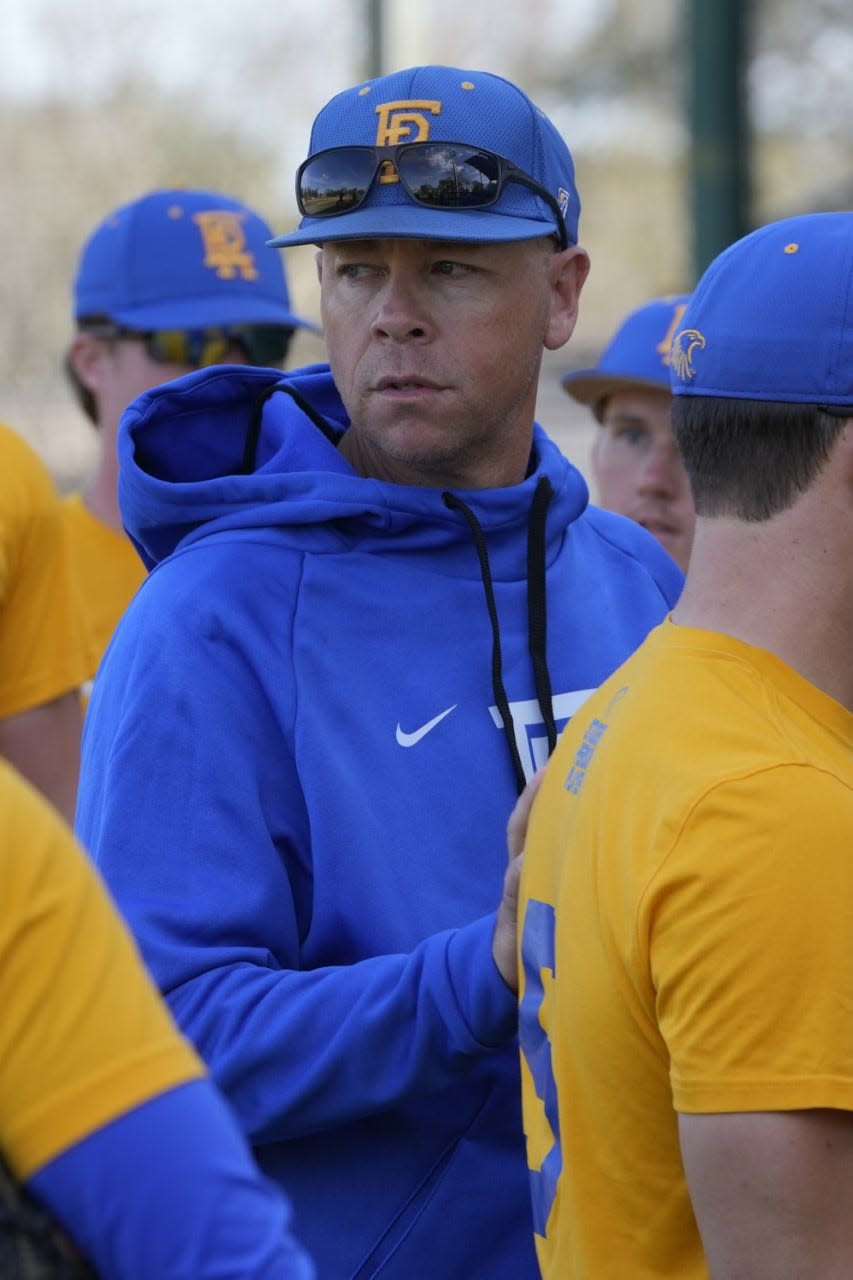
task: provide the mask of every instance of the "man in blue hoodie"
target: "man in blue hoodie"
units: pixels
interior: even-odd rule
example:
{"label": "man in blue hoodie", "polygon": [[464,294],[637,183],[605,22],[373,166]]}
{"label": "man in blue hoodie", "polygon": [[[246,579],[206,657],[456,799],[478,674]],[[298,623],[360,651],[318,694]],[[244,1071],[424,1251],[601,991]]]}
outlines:
{"label": "man in blue hoodie", "polygon": [[152,571],[120,624],[96,684],[86,734],[77,829],[107,878],[176,1017],[234,1106],[264,1170],[290,1190],[297,1229],[324,1278],[532,1280],[537,1274],[521,1121],[515,977],[513,868],[505,875],[504,832],[514,798],[552,750],[563,724],[676,602],[683,577],[651,534],[625,518],[590,507],[585,481],[533,419],[542,353],[570,339],[589,259],[577,242],[579,205],[570,153],[556,129],[519,88],[489,73],[421,66],[347,89],[320,110],[297,182],[301,223],[275,245],[315,244],[329,362],[295,372],[214,366],[147,393],[131,405],[120,428],[120,501],[125,524]]}

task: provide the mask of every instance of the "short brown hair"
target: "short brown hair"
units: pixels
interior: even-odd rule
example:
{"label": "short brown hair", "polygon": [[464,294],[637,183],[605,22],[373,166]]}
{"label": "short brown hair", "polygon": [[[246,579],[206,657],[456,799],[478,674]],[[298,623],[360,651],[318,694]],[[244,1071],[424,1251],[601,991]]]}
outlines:
{"label": "short brown hair", "polygon": [[675,396],[671,413],[674,433],[691,485],[698,516],[729,516],[748,521],[763,521],[786,509],[814,481],[844,427],[845,419],[830,414],[813,405],[698,396]]}

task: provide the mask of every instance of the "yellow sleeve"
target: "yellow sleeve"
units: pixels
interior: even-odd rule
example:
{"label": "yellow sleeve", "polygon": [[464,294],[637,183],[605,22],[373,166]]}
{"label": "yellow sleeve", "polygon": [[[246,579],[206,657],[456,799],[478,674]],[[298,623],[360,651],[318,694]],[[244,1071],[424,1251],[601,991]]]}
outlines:
{"label": "yellow sleeve", "polygon": [[51,807],[5,763],[0,761],[0,1009],[0,1145],[13,1172],[23,1180],[63,1151],[113,1119],[171,1087],[205,1074],[198,1056],[177,1031],[95,869]]}
{"label": "yellow sleeve", "polygon": [[90,664],[84,635],[74,596],[70,562],[61,515],[61,501],[48,471],[33,450],[14,432],[0,423],[0,719],[20,714],[82,686]]}
{"label": "yellow sleeve", "polygon": [[786,765],[712,789],[688,820],[680,845],[692,851],[663,867],[645,905],[643,930],[651,938],[650,959],[659,1023],[670,1054],[673,1099],[677,1111],[697,1113],[833,1108],[853,1110],[853,868],[848,834],[853,827],[853,788],[828,772],[802,765]]}

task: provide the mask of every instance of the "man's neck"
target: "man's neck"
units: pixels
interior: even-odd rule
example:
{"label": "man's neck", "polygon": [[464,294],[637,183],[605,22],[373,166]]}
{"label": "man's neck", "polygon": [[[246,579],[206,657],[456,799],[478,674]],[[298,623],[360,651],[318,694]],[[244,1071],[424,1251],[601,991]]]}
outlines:
{"label": "man's neck", "polygon": [[814,504],[799,504],[797,509],[765,522],[749,523],[723,517],[698,519],[686,584],[672,615],[676,624],[722,632],[775,654],[820,689],[853,711],[853,663],[850,656],[853,633],[853,558],[836,528],[827,527],[826,537],[820,537],[820,520],[832,521],[832,513],[822,514]]}
{"label": "man's neck", "polygon": [[118,464],[115,451],[116,447],[115,433],[102,428],[103,433],[100,442],[100,449],[96,466],[83,488],[83,501],[90,512],[103,523],[119,532],[124,532],[119,510],[117,494]]}

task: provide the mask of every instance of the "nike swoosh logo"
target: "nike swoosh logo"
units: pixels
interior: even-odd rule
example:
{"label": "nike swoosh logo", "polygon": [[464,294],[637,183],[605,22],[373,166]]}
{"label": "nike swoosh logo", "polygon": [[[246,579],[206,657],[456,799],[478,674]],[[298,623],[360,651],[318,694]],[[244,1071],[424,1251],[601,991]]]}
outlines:
{"label": "nike swoosh logo", "polygon": [[401,747],[408,748],[417,744],[435,727],[456,708],[457,704],[453,704],[417,729],[410,733],[404,732],[399,723],[396,728],[396,741]]}

